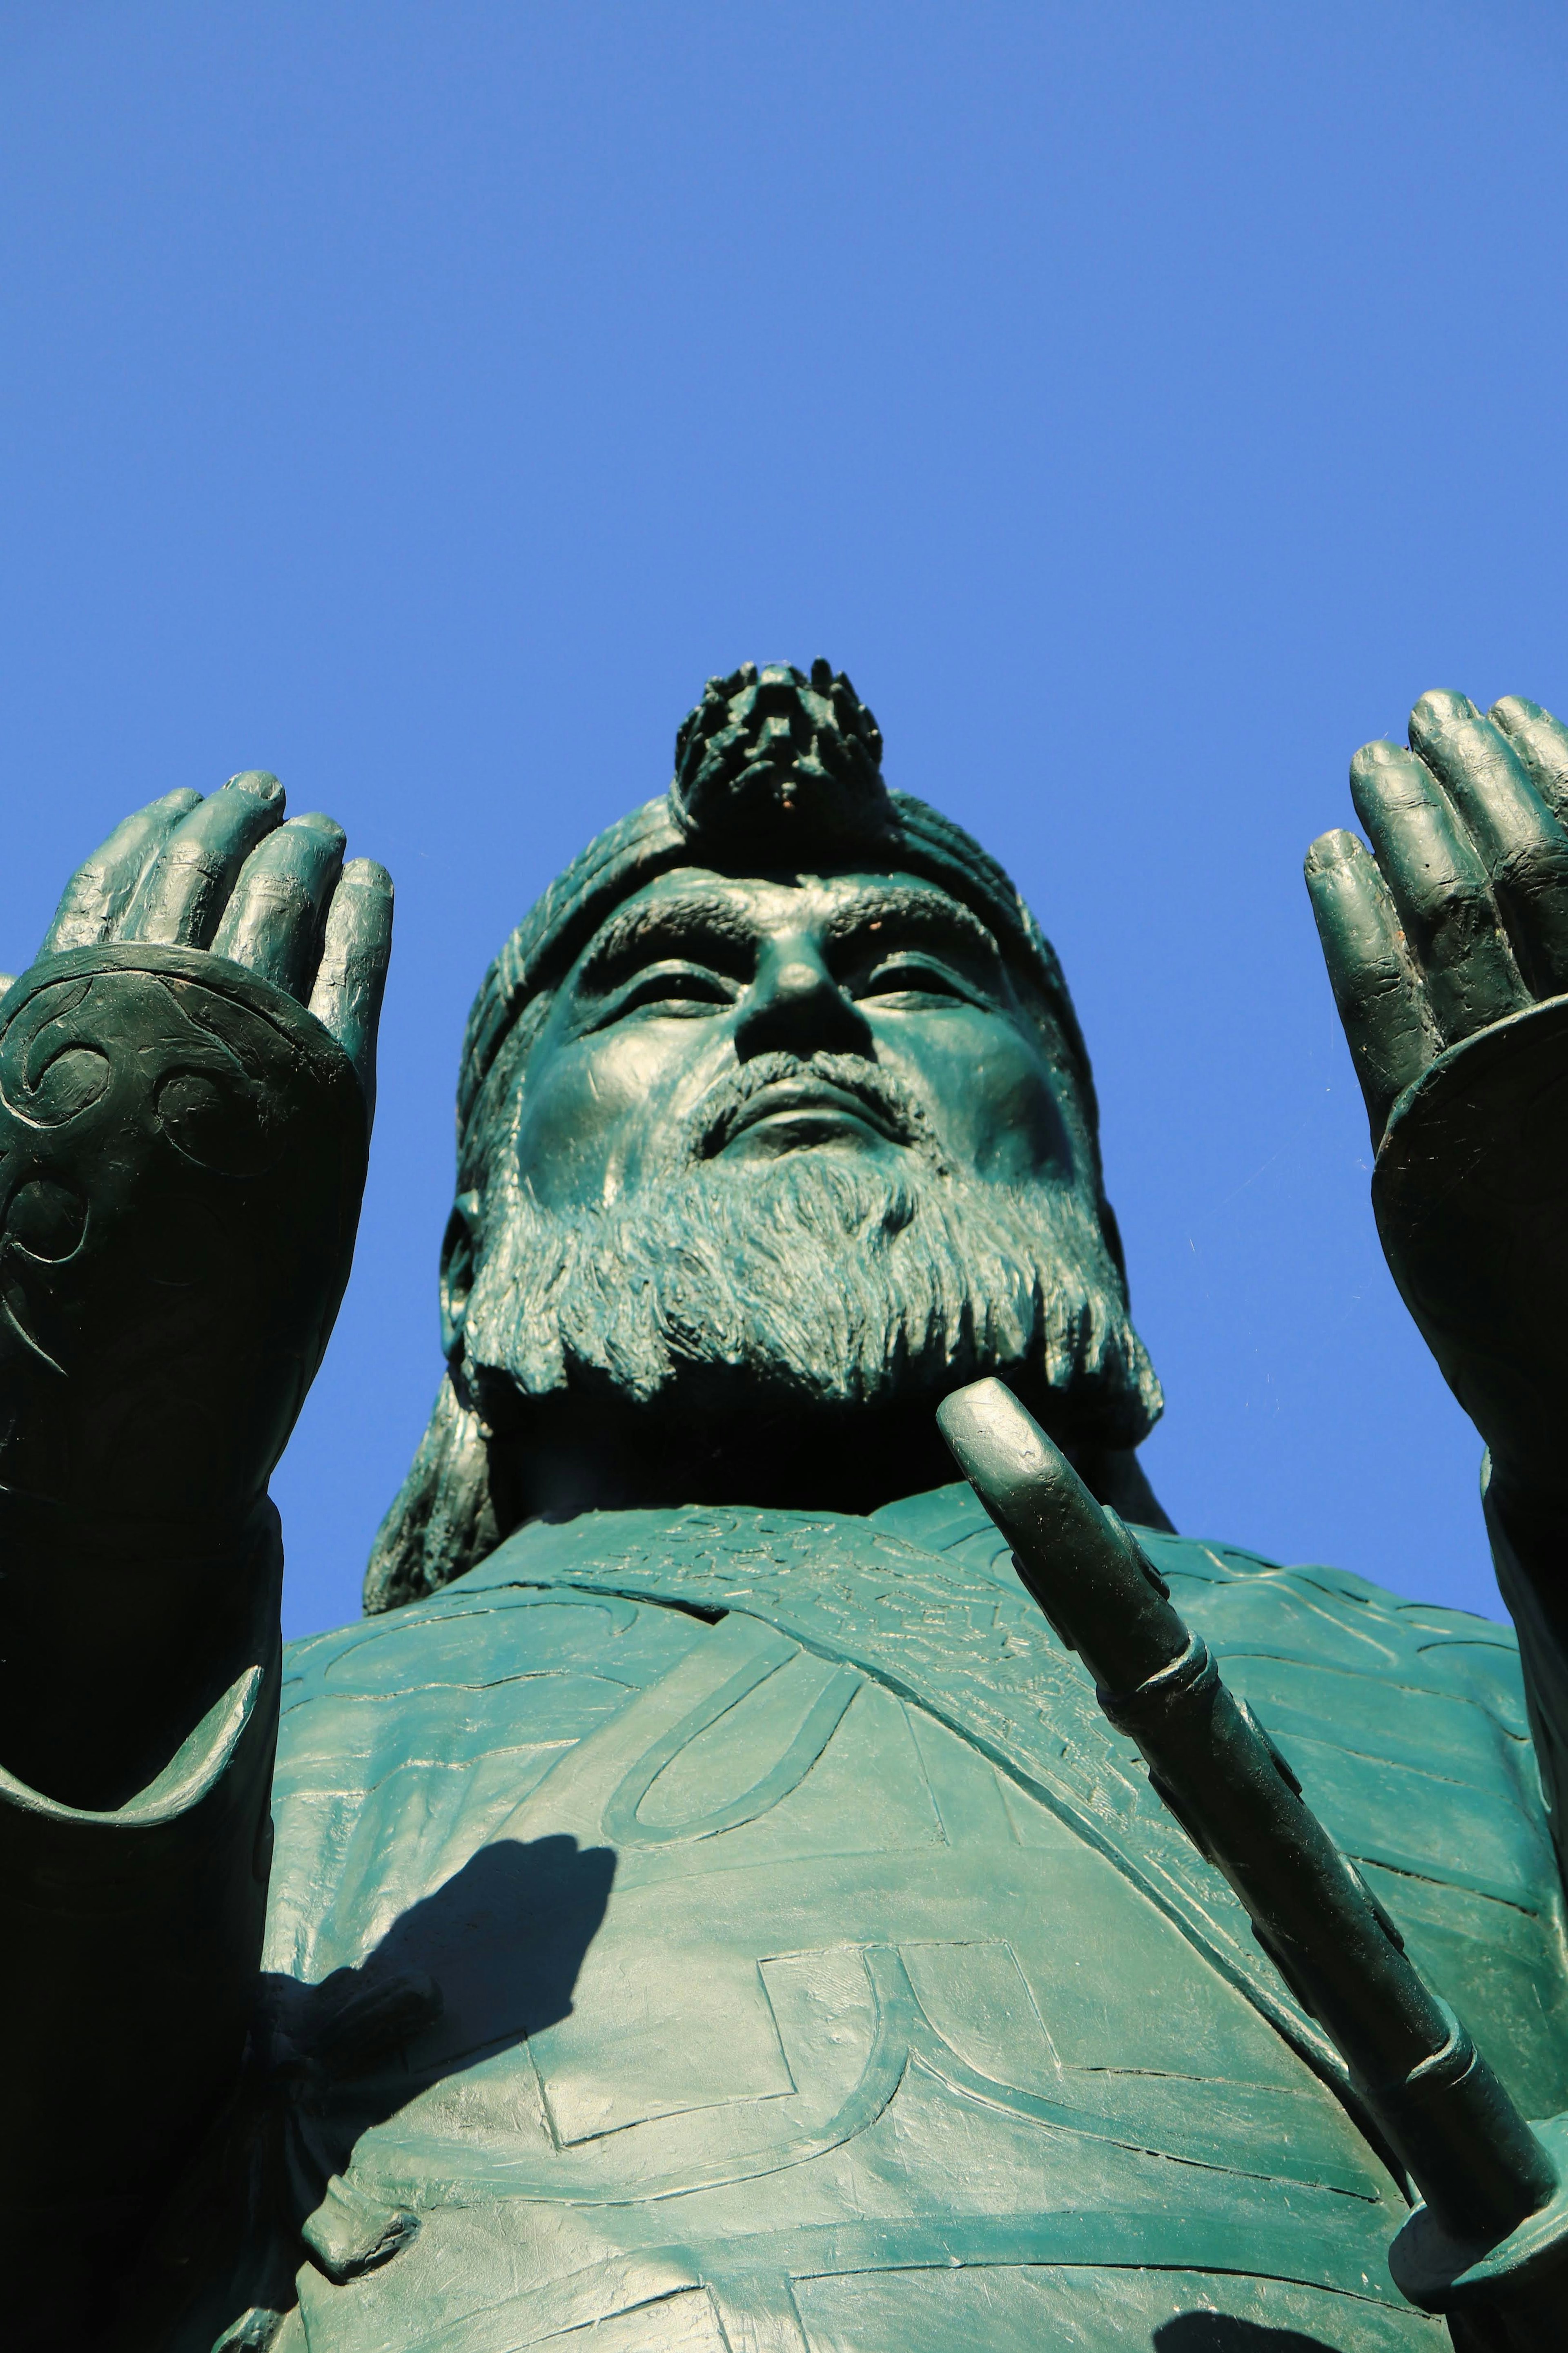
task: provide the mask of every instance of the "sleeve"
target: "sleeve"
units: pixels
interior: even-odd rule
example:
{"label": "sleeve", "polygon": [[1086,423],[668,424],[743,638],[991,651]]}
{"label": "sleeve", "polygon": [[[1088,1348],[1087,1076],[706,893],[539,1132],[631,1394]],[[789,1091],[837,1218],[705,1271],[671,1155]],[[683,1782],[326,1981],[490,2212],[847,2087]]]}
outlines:
{"label": "sleeve", "polygon": [[[279,1651],[245,1670],[208,1709],[159,1773],[118,1808],[73,1809],[0,1769],[0,1876],[5,1928],[0,1939],[0,2018],[5,2019],[6,2129],[0,2136],[0,2207],[10,2248],[7,2327],[18,2346],[89,2342],[96,2337],[153,2212],[176,2178],[193,2140],[224,2101],[242,2063],[261,1951],[271,1830],[268,1800],[278,1715]],[[280,1560],[274,1514],[266,1548]]]}
{"label": "sleeve", "polygon": [[[236,2084],[257,1983],[265,1909],[279,1671],[280,1535],[266,1487],[319,1362],[347,1278],[366,1158],[365,1109],[347,1056],[309,1012],[236,965],[185,949],[105,945],[42,961],[0,1002],[0,2232],[9,2239],[7,2343],[83,2343],[195,2139]],[[23,2281],[42,2303],[30,2324],[11,2301]]]}

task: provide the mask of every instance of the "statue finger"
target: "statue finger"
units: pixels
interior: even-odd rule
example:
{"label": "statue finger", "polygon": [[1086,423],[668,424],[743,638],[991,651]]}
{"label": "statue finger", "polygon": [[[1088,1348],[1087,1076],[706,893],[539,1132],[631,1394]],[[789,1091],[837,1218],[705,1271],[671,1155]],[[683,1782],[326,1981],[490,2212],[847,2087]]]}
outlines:
{"label": "statue finger", "polygon": [[321,959],[309,1008],[345,1049],[359,1075],[369,1124],[374,1108],[376,1034],[390,953],[393,918],[393,882],[384,867],[364,858],[345,864],[328,910]]}
{"label": "statue finger", "polygon": [[1534,785],[1510,741],[1464,696],[1441,691],[1422,696],[1411,717],[1411,744],[1438,778],[1479,851],[1520,967],[1536,997],[1556,995],[1568,984],[1568,831]]}
{"label": "statue finger", "polygon": [[319,959],[326,906],[342,865],[345,837],[342,828],[325,815],[309,814],[288,820],[253,849],[244,864],[212,942],[213,952],[243,965],[303,1001],[308,994]]}
{"label": "statue finger", "polygon": [[1337,829],[1314,841],[1305,861],[1306,881],[1336,1003],[1367,1109],[1374,1145],[1379,1141],[1394,1102],[1437,1056],[1443,1042],[1406,944],[1391,893],[1371,856],[1354,834]]}
{"label": "statue finger", "polygon": [[175,825],[199,805],[202,796],[188,788],[177,788],[127,817],[72,875],[62,894],[39,951],[42,955],[95,944],[112,936],[117,922]]}
{"label": "statue finger", "polygon": [[1432,773],[1415,752],[1385,741],[1364,745],[1351,763],[1352,796],[1396,908],[1408,948],[1426,985],[1426,996],[1444,1039],[1452,1043],[1531,1002],[1502,924],[1480,853]]}
{"label": "statue finger", "polygon": [[253,848],[283,821],[285,792],[278,778],[267,772],[251,771],[236,776],[191,811],[170,833],[134,896],[121,929],[123,939],[171,945],[207,946],[215,934],[235,881]]}
{"label": "statue finger", "polygon": [[1492,723],[1505,735],[1539,794],[1562,822],[1568,822],[1568,727],[1539,704],[1522,698],[1509,696],[1493,704],[1488,715]]}

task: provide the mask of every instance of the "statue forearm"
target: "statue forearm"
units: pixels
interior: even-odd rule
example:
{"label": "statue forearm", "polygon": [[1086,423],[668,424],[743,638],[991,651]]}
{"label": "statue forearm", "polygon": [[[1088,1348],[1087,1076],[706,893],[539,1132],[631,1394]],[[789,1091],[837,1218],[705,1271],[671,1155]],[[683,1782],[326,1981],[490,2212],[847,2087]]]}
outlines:
{"label": "statue forearm", "polygon": [[1535,1503],[1502,1493],[1489,1474],[1484,1504],[1500,1590],[1518,1632],[1534,1746],[1559,1865],[1568,1882],[1568,1585],[1563,1573],[1568,1562],[1568,1514],[1557,1504]]}
{"label": "statue forearm", "polygon": [[220,1523],[128,1525],[110,1513],[101,1517],[70,1514],[0,1494],[0,1769],[52,1801],[85,1810],[111,1810],[126,1804],[158,1774],[235,1677],[276,1650],[279,1563],[275,1514],[266,1504]]}
{"label": "statue forearm", "polygon": [[[214,1644],[188,1643],[178,1671],[142,1682],[145,1652],[124,1652],[124,1688],[117,1694],[107,1644],[82,1639],[45,1664],[29,1725],[48,1775],[0,1770],[0,1880],[6,1924],[0,1952],[6,2129],[0,2138],[0,2208],[22,2306],[12,2316],[19,2346],[86,2340],[103,2316],[103,2300],[131,2267],[147,2226],[234,2084],[244,2052],[262,1944],[270,1844],[269,1795],[280,1683],[276,1604],[282,1561],[275,1511],[265,1503],[224,1559],[199,1564],[241,1581],[253,1598],[254,1657],[200,1707],[230,1662]],[[89,1549],[59,1568],[89,1621],[106,1589]],[[61,1780],[100,1780],[91,1803],[75,1805],[50,1791]],[[37,2315],[27,2307],[28,2282],[45,2300]]]}
{"label": "statue forearm", "polygon": [[347,1274],[365,1158],[364,1104],[346,1054],[306,1010],[237,966],[184,949],[113,945],[47,959],[12,990],[0,1020],[0,1146],[5,1180],[0,1252],[0,1873],[8,1922],[0,1947],[9,2163],[0,2210],[28,2231],[77,2230],[77,2270],[125,2261],[120,2234],[141,2228],[239,2066],[261,1947],[279,1680],[281,1538],[266,1484],[319,1361]]}

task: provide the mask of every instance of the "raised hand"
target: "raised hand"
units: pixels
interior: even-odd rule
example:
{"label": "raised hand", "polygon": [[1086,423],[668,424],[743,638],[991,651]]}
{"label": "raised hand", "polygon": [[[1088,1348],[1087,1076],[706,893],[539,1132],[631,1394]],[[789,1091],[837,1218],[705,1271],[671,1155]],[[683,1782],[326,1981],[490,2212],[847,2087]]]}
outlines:
{"label": "raised hand", "polygon": [[392,884],[370,860],[343,862],[343,829],[324,815],[285,820],[284,789],[272,775],[247,771],[206,798],[177,790],[126,818],[69,881],[37,957],[0,1004],[0,1259],[6,1270],[6,1314],[0,1327],[0,1500],[24,1494],[62,1511],[159,1523],[196,1516],[236,1525],[258,1503],[321,1356],[348,1273],[365,1166],[378,1016],[391,942]]}
{"label": "raised hand", "polygon": [[390,948],[393,886],[385,870],[368,858],[343,862],[344,832],[331,818],[314,813],[286,820],[284,787],[267,771],[238,774],[206,799],[187,788],[172,792],[127,818],[71,877],[42,945],[40,957],[113,941],[206,950],[239,965],[307,1007],[346,1050],[359,1078],[368,1113],[374,1109],[375,1036]]}
{"label": "raised hand", "polygon": [[1505,697],[1484,719],[1462,695],[1436,691],[1424,696],[1412,713],[1409,748],[1384,741],[1363,746],[1351,764],[1352,796],[1376,859],[1348,831],[1327,832],[1309,850],[1306,872],[1334,992],[1367,1103],[1374,1142],[1380,1141],[1394,1102],[1447,1047],[1568,987],[1568,728],[1532,702]]}
{"label": "raised hand", "polygon": [[1510,696],[1484,716],[1461,694],[1426,694],[1412,713],[1409,745],[1369,744],[1352,761],[1352,796],[1373,850],[1345,830],[1324,834],[1308,852],[1306,873],[1328,967],[1378,1149],[1373,1198],[1390,1268],[1447,1379],[1483,1434],[1508,1486],[1536,1496],[1568,1488],[1563,1416],[1568,1406],[1568,728],[1536,704]]}

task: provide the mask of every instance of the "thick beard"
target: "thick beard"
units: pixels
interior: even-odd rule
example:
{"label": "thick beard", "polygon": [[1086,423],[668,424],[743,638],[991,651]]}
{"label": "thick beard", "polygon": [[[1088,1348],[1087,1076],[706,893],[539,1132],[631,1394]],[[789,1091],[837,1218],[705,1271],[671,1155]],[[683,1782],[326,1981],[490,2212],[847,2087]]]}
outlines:
{"label": "thick beard", "polygon": [[816,1145],[762,1162],[727,1163],[721,1156],[689,1166],[605,1210],[547,1212],[513,1180],[490,1204],[489,1236],[468,1311],[467,1373],[476,1393],[494,1396],[496,1384],[535,1399],[572,1388],[658,1409],[733,1410],[743,1398],[762,1409],[910,1404],[994,1370],[1021,1376],[1029,1392],[1053,1398],[1058,1420],[1104,1446],[1134,1446],[1149,1432],[1163,1403],[1092,1204],[1068,1181],[1007,1187],[952,1170],[919,1143],[890,1156]]}

